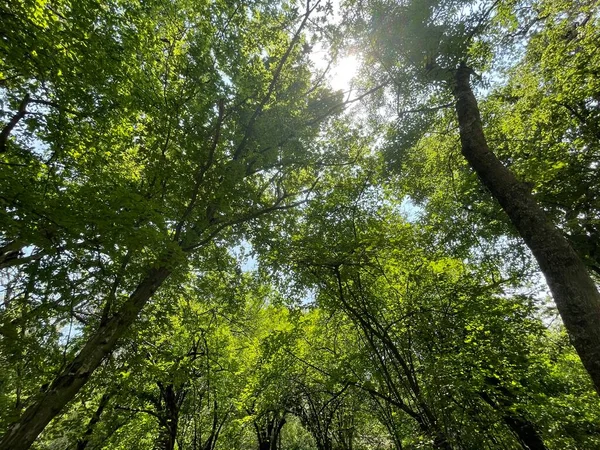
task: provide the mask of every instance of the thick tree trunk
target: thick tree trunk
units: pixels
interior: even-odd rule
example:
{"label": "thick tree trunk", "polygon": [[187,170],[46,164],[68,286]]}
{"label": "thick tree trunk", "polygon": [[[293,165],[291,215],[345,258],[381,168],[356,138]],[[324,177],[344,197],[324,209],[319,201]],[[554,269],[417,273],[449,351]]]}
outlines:
{"label": "thick tree trunk", "polygon": [[431,437],[433,440],[432,444],[434,449],[443,450],[454,450],[448,441],[445,436],[437,426],[431,425],[425,417],[421,416],[417,420],[420,429],[423,431],[424,435]]}
{"label": "thick tree trunk", "polygon": [[462,153],[481,180],[502,207],[536,259],[545,277],[572,342],[592,380],[597,391],[600,395],[600,295],[584,264],[563,235],[548,219],[526,185],[518,181],[512,172],[503,165],[489,148],[484,135],[478,105],[470,85],[470,68],[462,65],[456,72],[454,87],[454,93],[462,146]]}
{"label": "thick tree trunk", "polygon": [[12,424],[0,442],[0,450],[27,450],[46,426],[80,390],[88,380],[95,369],[100,365],[102,361],[115,347],[118,340],[128,329],[152,295],[170,274],[170,270],[164,267],[150,271],[119,311],[111,318],[99,326],[98,330],[92,335],[74,359],[54,380],[47,390],[38,395],[29,408],[27,408],[18,421]]}
{"label": "thick tree trunk", "polygon": [[282,417],[278,422],[275,428],[273,433],[272,444],[272,450],[279,450],[281,447],[281,431],[286,422],[286,421],[285,417]]}
{"label": "thick tree trunk", "polygon": [[437,421],[426,403],[421,399],[419,399],[419,408],[423,411],[418,420],[419,426],[424,433],[425,434],[433,438],[433,448],[441,450],[453,450],[453,448],[442,429],[438,426]]}

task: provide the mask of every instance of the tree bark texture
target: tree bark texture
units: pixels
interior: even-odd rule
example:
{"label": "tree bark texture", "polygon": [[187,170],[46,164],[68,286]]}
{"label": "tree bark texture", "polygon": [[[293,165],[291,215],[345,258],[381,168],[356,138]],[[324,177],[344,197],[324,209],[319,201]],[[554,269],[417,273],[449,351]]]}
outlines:
{"label": "tree bark texture", "polygon": [[88,380],[93,372],[114,349],[118,340],[127,330],[137,317],[146,303],[169,275],[171,271],[164,267],[150,270],[119,311],[108,320],[100,325],[96,332],[88,339],[86,343],[70,364],[65,367],[46,390],[39,394],[16,422],[10,426],[0,442],[0,450],[28,450],[34,441],[52,419],[59,414],[67,403],[71,401]]}
{"label": "tree bark texture", "polygon": [[600,294],[585,265],[558,228],[550,222],[526,185],[518,181],[513,173],[503,165],[489,148],[484,133],[478,105],[470,84],[471,69],[463,65],[457,69],[453,85],[463,155],[484,184],[502,207],[536,259],[547,281],[562,319],[572,342],[594,384],[596,390],[600,395]]}

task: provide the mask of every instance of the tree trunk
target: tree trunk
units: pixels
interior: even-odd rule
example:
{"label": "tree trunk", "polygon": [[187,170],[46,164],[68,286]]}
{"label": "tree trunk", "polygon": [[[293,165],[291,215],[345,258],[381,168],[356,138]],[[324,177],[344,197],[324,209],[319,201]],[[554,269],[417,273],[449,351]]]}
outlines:
{"label": "tree trunk", "polygon": [[214,450],[222,428],[230,413],[231,409],[223,415],[223,417],[219,420],[218,411],[218,404],[217,400],[213,400],[213,422],[210,434],[202,447],[203,450]]}
{"label": "tree trunk", "polygon": [[[548,450],[533,423],[528,420],[513,413],[509,412],[510,408],[513,404],[513,401],[506,400],[512,395],[505,389],[500,389],[505,399],[500,398],[498,401],[494,401],[488,393],[484,392],[480,393],[481,398],[494,409],[500,412],[505,423],[516,436],[524,450]],[[496,386],[498,383],[490,383]]]}
{"label": "tree trunk", "polygon": [[519,417],[509,415],[505,415],[503,418],[505,422],[516,435],[523,448],[527,450],[548,450],[536,429],[535,428],[532,423]]}
{"label": "tree trunk", "polygon": [[163,387],[162,383],[157,383],[160,389],[164,407],[163,411],[161,413],[162,418],[160,422],[161,430],[159,436],[157,448],[161,450],[174,450],[176,442],[178,428],[180,404],[179,400],[181,394],[177,394],[173,384],[169,384],[165,387]]}
{"label": "tree trunk", "polygon": [[174,450],[176,442],[177,424],[173,424],[169,422],[165,422],[161,427],[158,438],[155,445],[157,450]]}
{"label": "tree trunk", "polygon": [[257,437],[258,445],[258,450],[278,450],[279,446],[278,444],[280,440],[279,438],[282,428],[286,422],[285,413],[280,416],[277,412],[273,411],[271,416],[268,412],[264,423],[260,424],[255,421],[254,425]]}
{"label": "tree trunk", "polygon": [[27,450],[52,419],[59,414],[67,403],[74,398],[106,356],[114,349],[118,340],[127,330],[137,317],[144,306],[153,294],[169,275],[171,271],[165,267],[149,270],[149,272],[119,311],[112,318],[101,324],[96,332],[89,338],[84,346],[69,365],[65,367],[48,388],[37,396],[17,421],[10,426],[0,442],[0,450]]}
{"label": "tree trunk", "polygon": [[594,384],[596,390],[600,395],[600,295],[584,264],[557,227],[550,222],[526,185],[518,181],[512,172],[503,165],[489,148],[485,138],[478,106],[470,84],[471,69],[462,64],[457,70],[453,86],[463,154],[472,168],[502,207],[536,259],[546,279],[571,340]]}
{"label": "tree trunk", "polygon": [[85,450],[89,443],[91,437],[96,425],[100,420],[102,414],[109,402],[111,397],[111,393],[107,392],[102,396],[96,411],[92,417],[89,421],[84,434],[81,438],[77,440],[76,450]]}

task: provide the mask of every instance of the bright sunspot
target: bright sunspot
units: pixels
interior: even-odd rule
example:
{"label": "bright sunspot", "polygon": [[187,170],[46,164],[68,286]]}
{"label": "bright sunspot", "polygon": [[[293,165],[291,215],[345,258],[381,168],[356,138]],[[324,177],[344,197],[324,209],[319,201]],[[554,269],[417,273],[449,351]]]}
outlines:
{"label": "bright sunspot", "polygon": [[353,87],[353,80],[357,74],[360,63],[359,58],[355,55],[343,56],[329,66],[329,53],[323,49],[318,49],[312,53],[311,58],[316,69],[320,72],[327,70],[326,78],[330,86],[335,90],[341,90],[346,93]]}
{"label": "bright sunspot", "polygon": [[359,65],[359,61],[357,57],[353,55],[351,55],[340,59],[331,70],[330,83],[333,89],[347,91],[352,87],[352,82],[357,72]]}

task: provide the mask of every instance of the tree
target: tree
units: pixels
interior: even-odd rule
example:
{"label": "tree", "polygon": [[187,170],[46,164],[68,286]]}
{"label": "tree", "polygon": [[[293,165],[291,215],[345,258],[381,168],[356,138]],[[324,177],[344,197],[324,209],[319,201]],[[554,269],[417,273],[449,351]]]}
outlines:
{"label": "tree", "polygon": [[592,107],[597,90],[597,76],[598,59],[592,43],[598,32],[593,20],[594,13],[593,4],[566,4],[559,2],[542,2],[537,7],[539,11],[532,17],[522,18],[517,22],[520,33],[527,33],[526,26],[537,28],[527,36],[526,52],[508,73],[506,84],[497,88],[482,104],[482,111],[489,142],[498,142],[498,156],[504,161],[510,161],[511,169],[522,179],[530,184],[540,204],[569,240],[571,244],[594,274],[598,275],[596,240],[596,228],[598,185],[593,173],[598,157],[597,111]]}
{"label": "tree", "polygon": [[533,254],[546,278],[563,321],[580,356],[596,387],[600,393],[600,331],[596,325],[600,319],[600,294],[585,265],[561,232],[548,218],[532,194],[530,187],[516,178],[491,150],[485,137],[478,105],[471,86],[471,78],[477,68],[483,67],[488,60],[486,49],[485,32],[495,11],[504,4],[497,2],[486,2],[475,5],[470,2],[433,1],[429,2],[374,2],[363,3],[352,18],[356,29],[361,32],[368,44],[363,46],[370,52],[370,59],[380,72],[376,77],[385,78],[396,87],[399,97],[409,98],[404,104],[420,104],[440,98],[452,98],[460,131],[461,152],[484,185],[499,203]]}
{"label": "tree", "polygon": [[[11,136],[24,115],[38,114],[40,118],[15,139],[6,139],[3,170],[12,172],[8,179],[29,179],[25,197],[17,182],[5,184],[3,226],[4,252],[9,260],[32,246],[36,258],[46,258],[52,272],[68,266],[68,273],[87,273],[89,281],[72,292],[63,281],[60,288],[71,308],[84,305],[93,318],[87,324],[86,342],[47,388],[35,398],[3,438],[0,448],[28,448],[45,426],[73,398],[127,330],[157,289],[168,279],[184,274],[189,260],[203,257],[201,251],[227,230],[279,210],[293,207],[312,188],[318,156],[311,144],[325,119],[340,100],[323,88],[311,86],[306,54],[301,49],[304,28],[320,3],[308,3],[302,11],[285,5],[274,7],[257,3],[206,5],[183,2],[80,3],[76,9],[64,4],[53,6],[10,4],[7,11],[14,29],[34,29],[35,44],[9,32],[3,67],[10,99],[24,99],[4,128],[4,135]],[[91,57],[84,37],[91,35],[92,54],[111,62],[98,70],[71,62]],[[42,279],[47,291],[60,279]],[[23,53],[33,60],[33,64],[19,65]],[[42,105],[46,110],[25,110],[31,105]],[[16,256],[20,263],[27,264],[29,257]],[[62,56],[55,62],[51,58],[56,52]]]}

